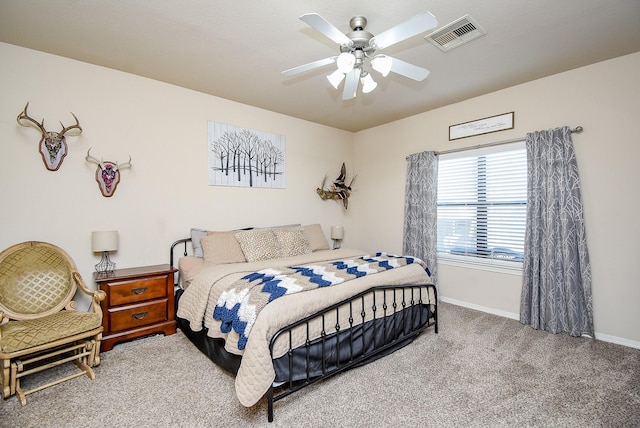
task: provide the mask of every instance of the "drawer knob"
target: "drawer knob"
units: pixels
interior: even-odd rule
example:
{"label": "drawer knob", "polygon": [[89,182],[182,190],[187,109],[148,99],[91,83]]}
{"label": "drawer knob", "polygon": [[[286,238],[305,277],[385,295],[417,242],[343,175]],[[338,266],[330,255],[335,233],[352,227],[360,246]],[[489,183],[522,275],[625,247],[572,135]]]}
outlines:
{"label": "drawer knob", "polygon": [[147,291],[147,287],[137,287],[139,288],[135,288],[131,289],[132,292],[137,295],[140,295]]}
{"label": "drawer knob", "polygon": [[142,312],[132,314],[132,317],[136,319],[137,320],[141,320],[145,317],[147,316],[148,312],[146,311]]}

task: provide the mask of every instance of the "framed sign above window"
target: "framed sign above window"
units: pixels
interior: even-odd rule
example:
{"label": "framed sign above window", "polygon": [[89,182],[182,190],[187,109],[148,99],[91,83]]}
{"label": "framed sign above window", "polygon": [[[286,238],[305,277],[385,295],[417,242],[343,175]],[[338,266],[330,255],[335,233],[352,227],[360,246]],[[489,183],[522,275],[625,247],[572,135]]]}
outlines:
{"label": "framed sign above window", "polygon": [[514,128],[514,112],[511,112],[502,114],[459,124],[449,126],[449,141],[467,137],[495,132]]}

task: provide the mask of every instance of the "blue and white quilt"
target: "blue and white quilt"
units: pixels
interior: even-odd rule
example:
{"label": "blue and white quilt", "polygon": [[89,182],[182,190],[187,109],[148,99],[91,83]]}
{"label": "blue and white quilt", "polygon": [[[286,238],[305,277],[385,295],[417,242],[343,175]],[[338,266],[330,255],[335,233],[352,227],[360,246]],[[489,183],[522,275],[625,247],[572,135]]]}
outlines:
{"label": "blue and white quilt", "polygon": [[424,262],[418,258],[407,256],[400,256],[379,252],[374,255],[366,255],[358,258],[338,260],[295,266],[279,267],[260,270],[246,275],[220,294],[212,315],[214,319],[220,321],[220,329],[222,333],[229,333],[233,331],[238,334],[238,349],[244,350],[251,330],[261,309],[270,302],[285,295],[340,284],[346,281],[411,264],[417,263],[427,270]]}

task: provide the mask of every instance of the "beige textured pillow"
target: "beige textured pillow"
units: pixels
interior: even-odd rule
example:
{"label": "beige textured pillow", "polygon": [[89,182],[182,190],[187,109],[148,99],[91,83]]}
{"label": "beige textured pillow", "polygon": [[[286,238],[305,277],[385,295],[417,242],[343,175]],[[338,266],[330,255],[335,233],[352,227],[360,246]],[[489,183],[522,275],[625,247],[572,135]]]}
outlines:
{"label": "beige textured pillow", "polygon": [[245,258],[250,262],[254,261],[267,260],[279,258],[280,254],[280,249],[277,238],[272,229],[255,229],[253,230],[243,231],[235,233],[235,237],[239,243]]}
{"label": "beige textured pillow", "polygon": [[323,250],[329,250],[330,248],[320,225],[320,224],[305,225],[304,228],[305,232],[312,251]]}
{"label": "beige textured pillow", "polygon": [[280,249],[280,253],[282,257],[297,256],[297,255],[306,254],[311,252],[311,248],[305,232],[304,228],[300,227],[286,227],[284,228],[275,228],[273,231],[278,241]]}
{"label": "beige textured pillow", "polygon": [[246,262],[241,246],[235,237],[236,231],[220,232],[210,231],[207,236],[201,238],[201,242],[203,250],[204,260],[207,262],[218,264]]}
{"label": "beige textured pillow", "polygon": [[185,289],[189,286],[191,282],[197,275],[201,271],[204,266],[204,262],[203,258],[192,256],[187,256],[185,257],[181,257],[178,262],[180,271],[182,275],[181,279],[182,283],[182,288]]}

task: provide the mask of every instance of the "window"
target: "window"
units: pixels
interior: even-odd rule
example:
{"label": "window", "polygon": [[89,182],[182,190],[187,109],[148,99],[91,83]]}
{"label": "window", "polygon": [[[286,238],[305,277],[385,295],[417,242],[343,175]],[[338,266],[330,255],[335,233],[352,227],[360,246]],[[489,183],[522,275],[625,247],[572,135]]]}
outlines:
{"label": "window", "polygon": [[438,236],[437,248],[438,257],[456,259],[484,264],[506,262],[513,267],[520,267],[523,259],[525,227],[526,220],[527,180],[526,150],[523,142],[440,155],[438,166],[437,230]]}

